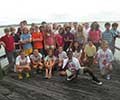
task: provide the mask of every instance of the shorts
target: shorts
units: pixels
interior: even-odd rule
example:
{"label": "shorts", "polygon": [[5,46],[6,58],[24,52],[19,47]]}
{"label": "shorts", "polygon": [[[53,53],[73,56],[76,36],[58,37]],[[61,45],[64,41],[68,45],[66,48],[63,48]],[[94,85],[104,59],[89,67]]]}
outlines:
{"label": "shorts", "polygon": [[27,57],[28,56],[32,53],[33,49],[31,48],[29,49],[25,49],[25,53]]}
{"label": "shorts", "polygon": [[111,64],[108,68],[103,67],[103,68],[100,69],[100,71],[101,75],[105,75],[109,73],[109,72],[113,70],[113,68]]}
{"label": "shorts", "polygon": [[48,45],[47,44],[46,49],[50,49],[50,48],[54,49],[56,47],[53,45]]}
{"label": "shorts", "polygon": [[[76,71],[77,76],[79,74],[84,74],[84,68],[86,67],[81,67],[80,69]],[[66,71],[68,77],[74,74],[76,73],[74,73],[68,69]]]}

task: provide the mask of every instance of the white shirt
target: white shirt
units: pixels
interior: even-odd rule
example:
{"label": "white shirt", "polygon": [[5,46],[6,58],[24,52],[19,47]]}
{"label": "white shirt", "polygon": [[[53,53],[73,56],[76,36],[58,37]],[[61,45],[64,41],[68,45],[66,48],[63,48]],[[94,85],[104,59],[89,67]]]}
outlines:
{"label": "white shirt", "polygon": [[42,57],[42,54],[40,53],[39,52],[38,56],[36,56],[32,54],[30,57],[30,58],[36,62],[40,61]]}
{"label": "white shirt", "polygon": [[[75,65],[76,70],[79,70],[81,67],[79,62],[77,58],[73,57],[72,56],[72,61]],[[64,69],[68,61],[68,57],[67,59],[64,59],[62,68]]]}
{"label": "white shirt", "polygon": [[68,57],[67,56],[67,55],[65,51],[62,51],[62,52],[58,54],[59,59],[62,60]]}
{"label": "white shirt", "polygon": [[106,64],[108,64],[114,60],[114,58],[111,50],[109,48],[105,51],[102,50],[104,49],[99,49],[97,52],[97,56],[100,67],[101,68],[105,66],[103,63],[106,62]]}
{"label": "white shirt", "polygon": [[21,56],[18,56],[16,59],[16,65],[27,65],[25,64],[30,63],[30,59],[29,56],[27,56],[23,59],[22,60]]}

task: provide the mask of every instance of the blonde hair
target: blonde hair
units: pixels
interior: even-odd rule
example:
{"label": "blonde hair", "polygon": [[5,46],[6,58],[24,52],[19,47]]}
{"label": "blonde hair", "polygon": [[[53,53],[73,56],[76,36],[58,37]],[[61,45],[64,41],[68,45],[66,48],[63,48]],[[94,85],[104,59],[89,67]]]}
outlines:
{"label": "blonde hair", "polygon": [[102,40],[101,47],[102,48],[108,48],[109,46],[108,42],[106,40]]}

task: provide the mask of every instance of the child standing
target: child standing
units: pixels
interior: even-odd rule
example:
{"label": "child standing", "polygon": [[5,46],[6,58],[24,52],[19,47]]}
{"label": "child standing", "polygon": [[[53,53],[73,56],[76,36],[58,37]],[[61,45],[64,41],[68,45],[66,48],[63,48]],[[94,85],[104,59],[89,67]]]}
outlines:
{"label": "child standing", "polygon": [[102,41],[101,45],[101,49],[99,49],[96,56],[98,60],[99,65],[101,74],[104,78],[105,75],[106,79],[110,80],[108,79],[111,79],[111,73],[113,68],[112,67],[113,56],[112,52],[109,48],[108,46],[108,42],[104,40],[105,41]]}
{"label": "child standing", "polygon": [[32,33],[32,37],[33,45],[34,49],[38,49],[41,54],[43,55],[43,35],[40,31],[39,33],[39,27],[37,26],[35,26],[35,32]]}
{"label": "child standing", "polygon": [[24,50],[25,50],[25,54],[28,55],[30,55],[32,52],[32,47],[31,40],[32,42],[31,34],[29,32],[28,28],[26,27],[23,28],[23,33],[20,37],[20,41],[22,45]]}
{"label": "child standing", "polygon": [[55,49],[55,44],[56,46],[55,40],[55,36],[51,29],[51,26],[47,25],[49,26],[46,26],[46,28],[44,36],[44,42],[45,50],[48,50],[50,48]]}

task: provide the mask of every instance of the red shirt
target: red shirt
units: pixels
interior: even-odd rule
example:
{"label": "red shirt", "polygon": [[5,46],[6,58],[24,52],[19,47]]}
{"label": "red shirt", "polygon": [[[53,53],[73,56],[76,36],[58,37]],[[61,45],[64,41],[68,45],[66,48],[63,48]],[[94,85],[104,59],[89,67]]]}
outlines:
{"label": "red shirt", "polygon": [[11,35],[7,36],[9,35],[4,35],[6,36],[1,37],[1,42],[2,40],[5,44],[6,45],[5,48],[6,51],[11,52],[14,50],[14,37]]}
{"label": "red shirt", "polygon": [[33,43],[34,48],[38,49],[42,49],[43,47],[43,33],[39,32],[38,33],[34,32],[33,34],[32,32],[32,37],[33,41],[35,39],[40,39],[42,41],[38,41],[34,42]]}

